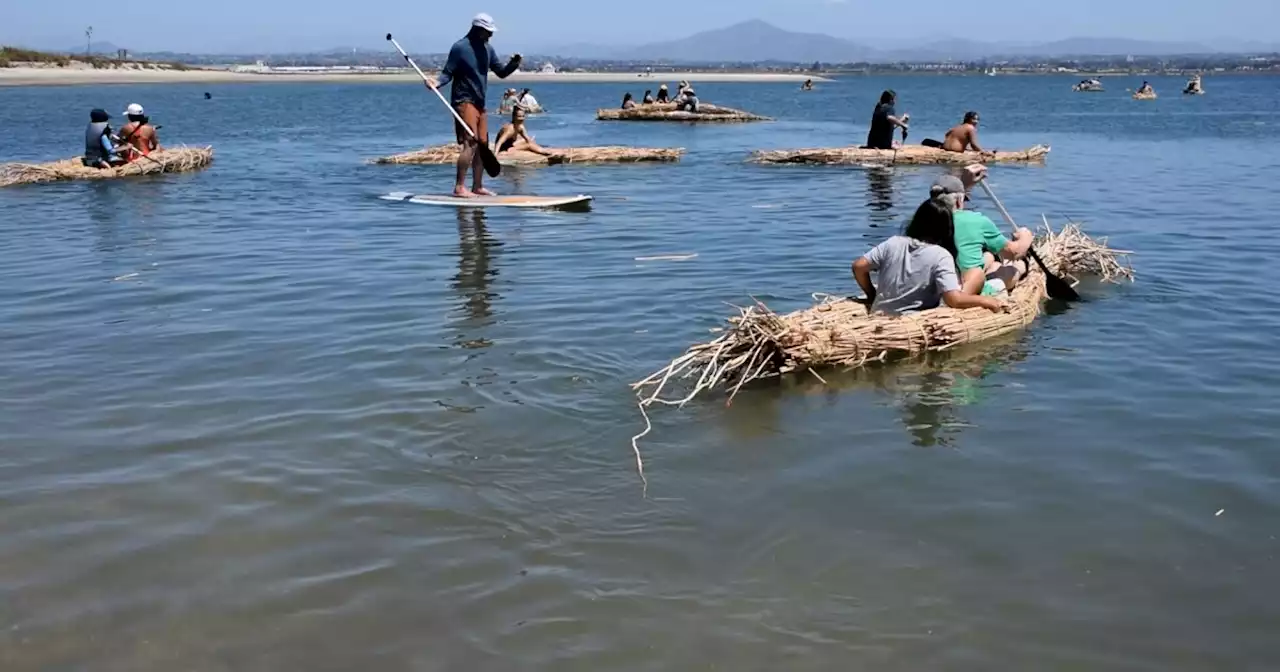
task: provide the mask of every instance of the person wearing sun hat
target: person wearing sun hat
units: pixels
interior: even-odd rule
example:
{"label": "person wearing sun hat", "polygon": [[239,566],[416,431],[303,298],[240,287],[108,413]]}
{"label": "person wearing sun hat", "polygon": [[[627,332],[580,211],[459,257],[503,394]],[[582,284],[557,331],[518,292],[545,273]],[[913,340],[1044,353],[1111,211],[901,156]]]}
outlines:
{"label": "person wearing sun hat", "polygon": [[[432,90],[451,83],[451,104],[468,128],[454,122],[457,141],[462,147],[457,164],[456,180],[453,195],[467,198],[479,195],[495,195],[483,186],[483,168],[477,147],[479,143],[488,143],[486,101],[488,74],[492,72],[504,79],[517,70],[523,57],[518,53],[514,54],[505,65],[500,65],[494,48],[489,41],[497,29],[492,17],[482,12],[474,17],[467,35],[453,45],[438,80],[425,82]],[[470,190],[464,183],[468,166],[474,175]]]}
{"label": "person wearing sun hat", "polygon": [[119,131],[119,140],[130,154],[130,161],[135,160],[160,149],[157,133],[155,127],[151,125],[143,107],[135,103],[129,105],[124,114],[129,122]]}
{"label": "person wearing sun hat", "polygon": [[104,109],[93,109],[90,114],[90,121],[86,128],[85,135],[85,147],[82,163],[85,167],[100,168],[110,168],[124,163],[124,159],[119,155],[119,149],[113,141],[113,135],[110,125],[110,116]]}

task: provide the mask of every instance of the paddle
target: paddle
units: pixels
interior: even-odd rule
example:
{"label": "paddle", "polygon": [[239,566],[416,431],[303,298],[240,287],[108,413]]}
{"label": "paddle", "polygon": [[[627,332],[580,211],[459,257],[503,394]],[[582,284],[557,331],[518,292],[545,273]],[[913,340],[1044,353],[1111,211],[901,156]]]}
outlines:
{"label": "paddle", "polygon": [[[1043,272],[1046,278],[1046,291],[1050,298],[1065,301],[1078,301],[1082,298],[1071,285],[1051,272],[1033,248],[1028,247],[1028,252]],[[1016,231],[1017,227],[1016,223],[984,179],[978,183],[995,204],[1004,218]]]}
{"label": "paddle", "polygon": [[486,142],[482,142],[475,133],[462,119],[455,109],[448,102],[437,88],[433,85],[431,81],[393,37],[391,33],[387,33],[386,39],[391,42],[408,63],[417,73],[451,113],[459,125],[475,140],[485,172],[491,177],[497,177],[501,172],[501,165],[491,149]]}

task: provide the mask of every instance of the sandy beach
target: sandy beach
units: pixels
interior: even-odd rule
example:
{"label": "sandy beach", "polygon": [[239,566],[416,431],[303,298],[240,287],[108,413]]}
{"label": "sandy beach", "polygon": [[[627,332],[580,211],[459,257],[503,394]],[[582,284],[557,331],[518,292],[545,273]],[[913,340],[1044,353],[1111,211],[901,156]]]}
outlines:
{"label": "sandy beach", "polygon": [[[417,75],[411,71],[388,73],[246,73],[210,69],[170,70],[100,69],[79,69],[14,67],[0,69],[0,86],[194,83],[367,82],[419,81]],[[560,73],[518,72],[502,81],[512,83],[648,83],[676,82],[683,79],[693,82],[740,83],[780,82],[829,81],[821,77],[803,74],[775,73],[708,73],[680,72],[647,74],[643,73]]]}

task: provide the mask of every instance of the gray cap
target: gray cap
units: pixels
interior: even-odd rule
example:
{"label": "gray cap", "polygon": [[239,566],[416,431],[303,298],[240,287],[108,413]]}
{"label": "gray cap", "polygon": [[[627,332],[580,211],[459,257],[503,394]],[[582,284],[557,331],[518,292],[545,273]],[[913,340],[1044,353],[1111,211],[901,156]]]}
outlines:
{"label": "gray cap", "polygon": [[935,180],[930,191],[932,197],[935,197],[946,194],[964,194],[966,191],[963,183],[959,178],[952,175],[942,175]]}

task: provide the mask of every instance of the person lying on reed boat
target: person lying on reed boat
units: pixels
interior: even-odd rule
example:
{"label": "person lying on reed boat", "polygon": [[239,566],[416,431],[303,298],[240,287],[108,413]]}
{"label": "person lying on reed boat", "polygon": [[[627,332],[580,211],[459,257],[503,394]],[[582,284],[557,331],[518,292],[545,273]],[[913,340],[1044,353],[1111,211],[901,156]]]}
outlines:
{"label": "person lying on reed boat", "polygon": [[980,121],[979,114],[975,111],[968,111],[964,116],[962,123],[948,130],[944,138],[941,148],[947,151],[962,153],[970,150],[985,153],[992,153],[982,149],[978,142],[978,125]]}
{"label": "person lying on reed boat", "polygon": [[626,92],[622,101],[621,109],[631,109],[636,107],[636,104],[631,93]]}
{"label": "person lying on reed boat", "polygon": [[82,160],[83,165],[87,167],[106,169],[125,164],[126,160],[120,153],[121,149],[114,141],[114,137],[109,123],[110,115],[103,109],[93,109],[90,114],[90,120],[85,133],[85,148]]}
{"label": "person lying on reed boat", "polygon": [[1025,258],[1035,238],[1029,229],[1019,227],[1012,242],[1006,239],[991,219],[978,212],[964,209],[968,189],[986,177],[986,167],[974,164],[963,171],[963,180],[952,175],[944,175],[935,180],[930,192],[930,200],[948,208],[953,214],[954,239],[957,265],[965,293],[987,296],[998,296],[1015,288],[1020,277],[1024,277],[1027,271]]}
{"label": "person lying on reed boat", "polygon": [[668,88],[666,84],[661,84],[658,91],[656,99],[656,103],[666,103],[670,102],[669,97]]}
{"label": "person lying on reed boat", "polygon": [[[852,269],[855,279],[864,292],[869,311],[887,314],[902,314],[931,309],[943,304],[955,309],[980,307],[996,312],[1004,311],[1007,304],[995,298],[964,293],[957,275],[952,212],[944,203],[930,199],[920,205],[902,236],[895,236],[878,245],[854,262]],[[871,271],[878,271],[877,283],[872,284]]]}
{"label": "person lying on reed boat", "polygon": [[129,160],[134,161],[155,151],[161,149],[156,128],[151,125],[143,107],[137,103],[128,105],[125,113],[128,123],[119,131],[119,139],[122,144],[122,148],[128,152]]}
{"label": "person lying on reed boat", "polygon": [[676,110],[688,111],[694,113],[698,112],[699,101],[693,88],[686,86],[676,100]]}
{"label": "person lying on reed boat", "polygon": [[894,134],[896,128],[901,128],[905,137],[909,129],[908,123],[910,115],[905,115],[901,118],[896,117],[896,93],[892,90],[885,90],[880,97],[880,101],[874,110],[865,148],[876,149],[894,149]]}
{"label": "person lying on reed boat", "polygon": [[642,99],[642,104],[653,104],[655,101],[651,90],[646,90]]}
{"label": "person lying on reed boat", "polygon": [[512,113],[511,122],[502,126],[495,139],[494,148],[495,154],[500,154],[506,151],[527,151],[544,156],[551,156],[552,152],[538,145],[527,131],[525,124],[526,112],[522,106],[516,105]]}

